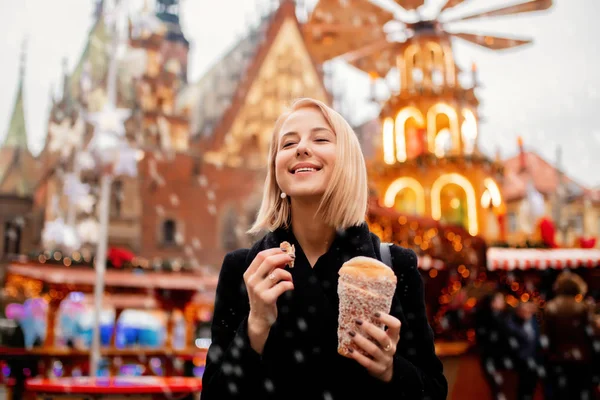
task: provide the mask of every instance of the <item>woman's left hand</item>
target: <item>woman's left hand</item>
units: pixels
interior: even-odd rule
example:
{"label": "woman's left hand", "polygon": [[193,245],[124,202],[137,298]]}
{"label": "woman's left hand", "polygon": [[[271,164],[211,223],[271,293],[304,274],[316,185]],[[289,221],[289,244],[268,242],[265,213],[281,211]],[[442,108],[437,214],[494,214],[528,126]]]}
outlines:
{"label": "woman's left hand", "polygon": [[352,339],[358,348],[370,355],[370,358],[355,350],[351,352],[351,357],[366,368],[371,375],[385,382],[390,382],[393,374],[393,358],[395,354],[400,337],[400,331],[401,323],[397,318],[385,313],[380,312],[375,314],[375,318],[380,320],[388,329],[384,330],[366,321],[356,320],[357,327],[360,326],[364,333],[372,337],[373,341],[362,335],[357,331],[351,332]]}

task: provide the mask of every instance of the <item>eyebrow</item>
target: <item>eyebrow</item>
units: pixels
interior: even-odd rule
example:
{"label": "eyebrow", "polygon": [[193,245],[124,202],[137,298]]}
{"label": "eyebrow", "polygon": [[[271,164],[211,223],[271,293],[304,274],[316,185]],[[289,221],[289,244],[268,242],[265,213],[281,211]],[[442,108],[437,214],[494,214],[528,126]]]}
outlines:
{"label": "eyebrow", "polygon": [[[328,131],[332,133],[334,132],[329,128],[321,126],[310,129],[312,134],[320,131]],[[280,137],[282,138],[292,135],[297,135],[299,134],[295,131],[290,131],[285,133]]]}

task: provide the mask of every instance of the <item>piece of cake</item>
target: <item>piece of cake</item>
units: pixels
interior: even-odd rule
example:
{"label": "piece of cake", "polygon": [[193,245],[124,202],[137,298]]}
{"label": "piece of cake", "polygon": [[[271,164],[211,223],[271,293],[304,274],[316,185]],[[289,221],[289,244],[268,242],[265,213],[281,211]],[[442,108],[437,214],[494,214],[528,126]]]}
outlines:
{"label": "piece of cake", "polygon": [[288,264],[290,268],[294,268],[295,252],[295,247],[288,242],[286,241],[285,241],[280,244],[280,249],[291,257],[293,259]]}

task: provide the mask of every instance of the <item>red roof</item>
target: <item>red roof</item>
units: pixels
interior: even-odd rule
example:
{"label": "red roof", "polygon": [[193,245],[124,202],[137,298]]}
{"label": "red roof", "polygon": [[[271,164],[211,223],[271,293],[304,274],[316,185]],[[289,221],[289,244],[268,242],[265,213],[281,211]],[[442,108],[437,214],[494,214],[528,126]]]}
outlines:
{"label": "red roof", "polygon": [[[520,199],[525,197],[527,184],[530,178],[532,179],[535,187],[539,192],[546,196],[555,192],[559,184],[557,168],[551,164],[539,155],[533,152],[523,152],[523,160],[525,165],[525,169],[522,168],[521,153],[504,161],[504,181],[502,187],[502,191],[504,198],[508,201]],[[571,187],[585,193],[589,190],[572,179],[565,175],[564,178],[566,184]]]}

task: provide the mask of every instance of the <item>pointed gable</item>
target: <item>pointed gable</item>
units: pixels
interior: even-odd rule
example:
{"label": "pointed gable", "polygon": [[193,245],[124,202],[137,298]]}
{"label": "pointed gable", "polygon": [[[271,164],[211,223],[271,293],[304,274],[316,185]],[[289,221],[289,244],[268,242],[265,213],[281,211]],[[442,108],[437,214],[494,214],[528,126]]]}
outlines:
{"label": "pointed gable", "polygon": [[6,135],[2,147],[15,148],[22,148],[26,149],[28,148],[26,127],[25,118],[23,92],[23,83],[21,78],[18,89],[11,117]]}
{"label": "pointed gable", "polygon": [[40,170],[38,160],[28,151],[22,148],[14,149],[11,159],[11,162],[3,175],[0,179],[0,193],[5,194],[12,194],[21,197],[27,197],[32,195],[36,185]]}
{"label": "pointed gable", "polygon": [[[518,200],[523,198],[526,194],[527,183],[530,175],[533,182],[535,189],[546,196],[555,193],[559,185],[559,175],[560,171],[554,166],[538,154],[533,152],[524,152],[523,157],[519,154],[504,161],[504,181],[502,187],[503,196],[506,201]],[[569,194],[573,196],[578,196],[584,194],[587,189],[574,181],[570,177],[564,176],[564,183]],[[523,170],[521,165],[524,160],[525,166],[525,170]]]}
{"label": "pointed gable", "polygon": [[[31,181],[35,180],[36,166],[35,159],[29,151],[26,126],[24,100],[25,49],[23,52],[20,69],[18,85],[12,112],[4,140],[2,146],[0,146],[0,193],[17,193],[24,196],[29,191],[32,186]],[[5,182],[14,182],[10,184],[5,184]]]}
{"label": "pointed gable", "polygon": [[[204,130],[200,143],[205,151],[205,160],[210,163],[235,167],[245,166],[255,168],[263,167],[274,123],[278,115],[298,97],[311,97],[330,103],[329,95],[324,87],[321,74],[310,55],[304,42],[295,12],[295,4],[291,1],[284,1],[275,13],[265,21],[259,29],[258,44],[255,38],[247,47],[247,53],[252,55],[251,59],[243,58],[237,60],[241,79],[231,81],[233,87],[227,87],[226,94],[220,100],[220,108],[209,124],[210,129]],[[200,101],[197,105],[208,115],[213,104]],[[261,40],[260,30],[264,31],[264,39]],[[234,51],[228,57],[236,57]],[[255,50],[252,45],[257,45]]]}

